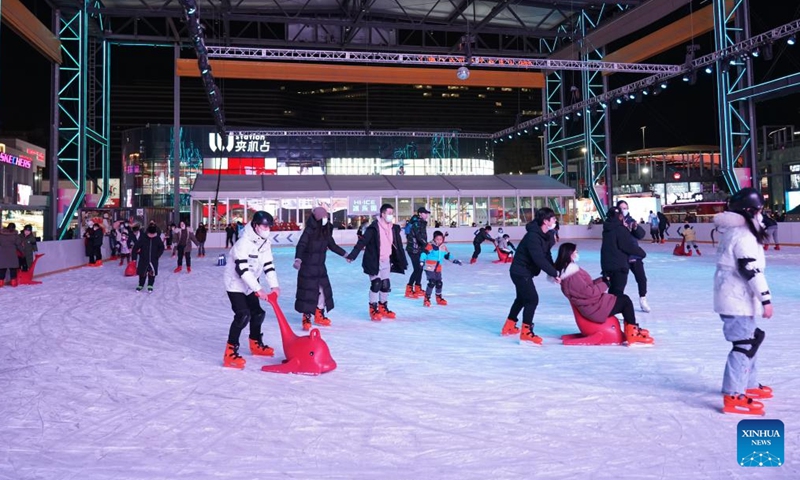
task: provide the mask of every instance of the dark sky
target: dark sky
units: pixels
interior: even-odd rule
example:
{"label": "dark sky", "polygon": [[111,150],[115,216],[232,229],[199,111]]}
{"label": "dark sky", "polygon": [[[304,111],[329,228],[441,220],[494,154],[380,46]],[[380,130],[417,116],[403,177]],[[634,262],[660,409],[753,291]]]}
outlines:
{"label": "dark sky", "polygon": [[[612,149],[615,153],[642,148],[642,126],[646,126],[646,144],[647,148],[697,144],[718,144],[718,128],[714,76],[699,71],[696,84],[691,86],[674,78],[667,90],[658,96],[649,96],[641,103],[629,102],[612,111]],[[49,121],[49,100],[50,64],[4,25],[0,30],[0,132],[27,136],[33,142],[47,148]],[[116,120],[123,114],[144,124],[148,118],[172,114],[164,111],[165,99],[159,112],[149,111],[159,102],[146,100],[157,90],[171,96],[172,49],[166,48],[139,47],[114,47],[112,63],[112,129],[117,133],[122,128]],[[800,71],[800,45],[789,47],[782,41],[774,46],[774,58],[771,62],[758,59],[753,61],[757,83]],[[767,31],[800,16],[800,5],[795,2],[752,2],[752,28],[755,33]],[[757,104],[758,125],[800,125],[800,93]],[[653,63],[681,64],[684,60],[685,50],[682,46],[648,60]],[[496,166],[497,172],[516,171],[532,161],[530,155],[520,155],[517,161],[504,161]],[[49,11],[42,0],[24,0],[26,4],[48,25]],[[694,40],[701,47],[698,56],[712,52],[713,39],[709,33]],[[609,77],[612,89],[642,77],[618,74]],[[125,100],[115,94],[123,90],[129,92],[131,88],[141,88],[140,96]],[[521,150],[539,151],[538,139],[531,138]],[[540,108],[537,100],[528,105],[518,104],[520,108]],[[469,115],[482,115],[482,112],[464,112]],[[520,148],[504,146],[506,151]],[[118,143],[118,134],[111,141]],[[436,115],[435,111],[423,115]]]}

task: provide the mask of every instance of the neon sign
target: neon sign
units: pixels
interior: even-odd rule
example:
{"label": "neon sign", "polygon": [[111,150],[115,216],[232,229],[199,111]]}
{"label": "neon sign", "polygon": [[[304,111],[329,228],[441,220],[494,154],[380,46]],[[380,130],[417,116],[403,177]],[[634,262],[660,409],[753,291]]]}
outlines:
{"label": "neon sign", "polygon": [[26,159],[11,155],[4,152],[0,152],[0,162],[6,163],[24,168],[31,169],[31,161]]}

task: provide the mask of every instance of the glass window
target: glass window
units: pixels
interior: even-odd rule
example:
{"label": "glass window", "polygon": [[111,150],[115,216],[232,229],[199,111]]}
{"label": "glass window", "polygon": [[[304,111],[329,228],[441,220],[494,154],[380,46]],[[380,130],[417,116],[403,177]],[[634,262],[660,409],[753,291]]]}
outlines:
{"label": "glass window", "polygon": [[517,207],[517,197],[504,197],[504,215],[505,225],[520,225],[520,222]]}
{"label": "glass window", "polygon": [[431,212],[429,223],[434,225],[436,228],[449,224],[444,222],[444,207],[442,197],[430,197],[429,202],[428,208]]}
{"label": "glass window", "polygon": [[475,222],[474,207],[474,199],[471,197],[460,197],[460,205],[458,219],[458,225],[471,226]]}
{"label": "glass window", "polygon": [[502,197],[491,197],[489,205],[489,216],[491,225],[503,225],[503,208]]}
{"label": "glass window", "polygon": [[412,214],[416,214],[417,210],[421,207],[425,207],[429,211],[433,212],[433,210],[428,205],[427,201],[427,197],[414,197],[413,200],[413,209]]}
{"label": "glass window", "polygon": [[[395,211],[395,216],[397,219],[397,198],[395,197],[385,197],[381,198],[381,205],[378,206],[379,209],[383,204],[390,204]],[[380,210],[379,210],[378,211],[378,215],[380,214]]]}
{"label": "glass window", "polygon": [[458,226],[458,197],[447,197],[443,206],[443,210],[442,223],[450,228],[454,228]]}
{"label": "glass window", "polygon": [[533,220],[533,210],[531,198],[530,196],[521,196],[519,200],[520,224],[523,225]]}
{"label": "glass window", "polygon": [[475,222],[480,225],[489,224],[497,224],[495,223],[490,223],[489,211],[488,204],[488,197],[475,197],[475,202],[474,206],[475,210]]}
{"label": "glass window", "polygon": [[413,210],[413,205],[412,198],[406,197],[398,198],[398,203],[395,207],[395,222],[401,225],[404,225],[406,220],[410,219],[415,212]]}
{"label": "glass window", "polygon": [[235,223],[238,222],[245,223],[244,217],[245,219],[244,211],[245,209],[244,200],[234,199],[229,199],[230,205],[230,214],[231,222]]}

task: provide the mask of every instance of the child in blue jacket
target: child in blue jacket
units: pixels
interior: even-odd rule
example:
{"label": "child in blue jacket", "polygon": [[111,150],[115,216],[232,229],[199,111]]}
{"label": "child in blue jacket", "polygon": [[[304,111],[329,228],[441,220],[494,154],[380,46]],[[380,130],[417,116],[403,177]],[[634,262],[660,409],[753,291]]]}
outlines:
{"label": "child in blue jacket", "polygon": [[428,282],[425,293],[423,305],[427,307],[431,307],[430,296],[435,287],[436,293],[436,303],[439,305],[447,305],[447,301],[442,298],[442,261],[449,260],[458,265],[463,265],[460,260],[450,258],[451,256],[444,243],[445,236],[442,232],[438,230],[434,232],[432,242],[427,244],[420,257],[420,263],[426,275]]}

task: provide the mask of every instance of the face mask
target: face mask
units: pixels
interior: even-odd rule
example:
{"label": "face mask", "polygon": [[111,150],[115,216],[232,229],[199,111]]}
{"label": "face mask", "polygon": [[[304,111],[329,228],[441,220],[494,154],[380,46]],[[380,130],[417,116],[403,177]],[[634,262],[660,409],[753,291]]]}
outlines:
{"label": "face mask", "polygon": [[548,231],[550,231],[554,230],[556,226],[555,223],[552,224],[548,226]]}
{"label": "face mask", "polygon": [[328,218],[327,217],[323,217],[321,221],[321,223],[323,226],[327,225],[328,222]]}
{"label": "face mask", "polygon": [[262,227],[257,229],[256,230],[257,235],[258,234],[260,238],[264,239],[268,239],[269,234],[270,230],[267,226],[266,228]]}
{"label": "face mask", "polygon": [[621,211],[623,215],[623,216],[627,217],[628,215],[629,210],[627,209],[622,209]]}
{"label": "face mask", "polygon": [[578,253],[576,252],[574,255],[573,262],[578,262],[580,257]]}
{"label": "face mask", "polygon": [[385,217],[386,222],[389,223],[393,223],[394,219],[394,215],[390,214],[387,214]]}
{"label": "face mask", "polygon": [[754,218],[758,224],[763,224],[763,216],[761,213],[757,213]]}

